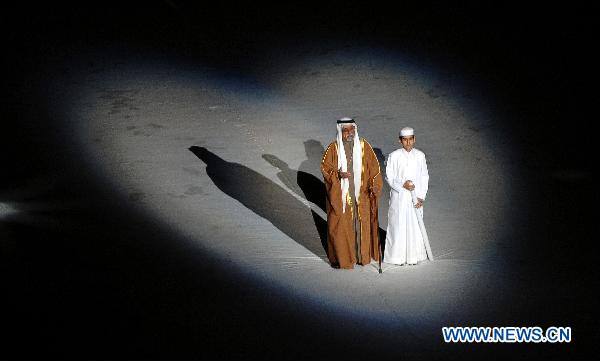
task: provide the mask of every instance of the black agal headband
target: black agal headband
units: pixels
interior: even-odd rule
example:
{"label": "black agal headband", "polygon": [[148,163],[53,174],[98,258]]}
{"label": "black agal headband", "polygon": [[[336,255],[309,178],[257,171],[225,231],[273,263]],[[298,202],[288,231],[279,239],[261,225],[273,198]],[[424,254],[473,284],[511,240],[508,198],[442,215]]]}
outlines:
{"label": "black agal headband", "polygon": [[337,124],[344,124],[351,123],[355,123],[354,119],[350,118],[344,118],[337,120]]}

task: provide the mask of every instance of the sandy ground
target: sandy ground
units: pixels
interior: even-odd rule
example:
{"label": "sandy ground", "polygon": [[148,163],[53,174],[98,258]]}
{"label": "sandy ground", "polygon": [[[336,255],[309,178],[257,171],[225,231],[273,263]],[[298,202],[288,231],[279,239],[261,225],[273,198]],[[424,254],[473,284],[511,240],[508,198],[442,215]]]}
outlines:
{"label": "sandy ground", "polygon": [[[123,197],[175,229],[197,246],[264,283],[266,287],[304,299],[311,304],[389,321],[412,320],[433,333],[439,332],[438,322],[469,310],[483,310],[478,317],[486,316],[481,304],[492,308],[501,306],[505,279],[493,276],[505,256],[498,248],[509,241],[501,225],[508,220],[511,179],[507,176],[511,154],[501,145],[502,131],[483,97],[476,94],[462,78],[413,64],[401,54],[377,49],[327,49],[321,52],[296,47],[296,52],[274,58],[257,73],[255,79],[227,79],[227,75],[187,66],[173,68],[157,63],[139,65],[125,59],[105,59],[105,63],[120,63],[116,68],[78,69],[81,83],[72,83],[62,97],[68,123],[91,164],[122,193]],[[398,148],[397,133],[402,126],[413,126],[418,134],[416,147],[426,152],[431,178],[425,214],[435,261],[408,268],[383,263],[384,274],[379,275],[375,264],[348,271],[332,270],[326,259],[318,227],[324,227],[323,186],[319,166],[323,151],[335,135],[335,120],[343,115],[357,118],[359,135],[366,138],[378,150],[382,163],[389,153]],[[380,227],[386,230],[389,188],[386,184],[380,203]]]}

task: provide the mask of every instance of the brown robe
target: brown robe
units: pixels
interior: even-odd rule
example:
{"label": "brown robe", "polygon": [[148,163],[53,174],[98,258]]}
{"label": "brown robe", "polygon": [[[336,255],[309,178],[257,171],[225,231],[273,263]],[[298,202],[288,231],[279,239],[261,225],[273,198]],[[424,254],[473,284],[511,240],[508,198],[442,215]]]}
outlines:
{"label": "brown robe", "polygon": [[[351,269],[360,259],[362,264],[369,264],[372,259],[379,262],[379,247],[377,209],[378,200],[382,187],[382,179],[379,163],[371,145],[361,137],[360,142],[362,149],[362,165],[361,184],[356,213],[352,210],[353,206],[347,203],[345,213],[342,212],[341,188],[337,165],[338,155],[336,142],[332,142],[325,151],[321,164],[321,169],[325,183],[327,195],[326,203],[328,231],[327,241],[328,245],[328,256],[331,266]],[[354,217],[358,217],[360,228],[360,255],[356,251],[357,243],[355,238]]]}

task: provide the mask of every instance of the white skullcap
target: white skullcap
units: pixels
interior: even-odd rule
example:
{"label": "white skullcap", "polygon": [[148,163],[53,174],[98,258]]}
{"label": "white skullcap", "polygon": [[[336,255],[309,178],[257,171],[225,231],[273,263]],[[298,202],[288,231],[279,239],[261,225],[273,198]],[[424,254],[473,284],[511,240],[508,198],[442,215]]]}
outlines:
{"label": "white skullcap", "polygon": [[406,136],[413,136],[414,134],[414,129],[410,127],[406,127],[401,129],[400,134],[401,137]]}

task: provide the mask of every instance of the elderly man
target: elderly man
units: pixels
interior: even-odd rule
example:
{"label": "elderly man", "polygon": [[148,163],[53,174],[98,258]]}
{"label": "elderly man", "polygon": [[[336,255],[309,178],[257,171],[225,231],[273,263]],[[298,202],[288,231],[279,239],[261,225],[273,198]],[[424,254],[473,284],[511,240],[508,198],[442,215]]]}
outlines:
{"label": "elderly man", "polygon": [[322,158],[321,169],[325,183],[327,195],[326,203],[328,231],[328,257],[333,267],[338,268],[353,269],[355,264],[368,265],[372,260],[379,261],[380,257],[378,231],[377,208],[377,202],[381,191],[382,185],[379,163],[371,145],[364,139],[359,138],[356,124],[352,118],[343,118],[337,121],[337,139],[328,146]]}
{"label": "elderly man", "polygon": [[[413,128],[406,127],[401,130],[399,142],[403,147],[389,154],[386,164],[386,179],[391,188],[388,215],[388,225],[384,258],[386,263],[402,265],[406,264],[414,265],[423,260],[427,259],[426,244],[417,217],[422,217],[423,205],[428,189],[429,178],[425,154],[414,147],[416,139]],[[413,205],[411,193],[414,189],[418,201]],[[419,216],[415,212],[414,208],[418,208]]]}

